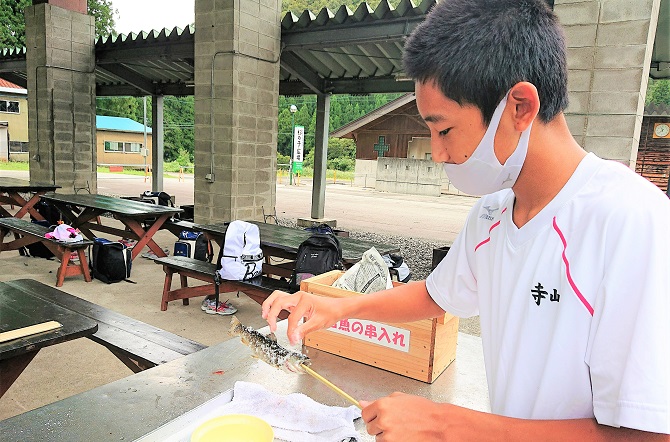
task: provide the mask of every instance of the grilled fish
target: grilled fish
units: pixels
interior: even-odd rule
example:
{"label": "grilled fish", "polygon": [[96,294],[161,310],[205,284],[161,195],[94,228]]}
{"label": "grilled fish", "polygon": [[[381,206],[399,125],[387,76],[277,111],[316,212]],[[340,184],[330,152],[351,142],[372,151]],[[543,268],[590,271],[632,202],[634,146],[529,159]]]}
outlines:
{"label": "grilled fish", "polygon": [[277,342],[275,335],[271,333],[266,336],[250,327],[245,327],[234,315],[231,320],[231,325],[228,333],[233,336],[239,336],[242,342],[250,348],[254,356],[272,366],[293,373],[305,373],[305,371],[300,364],[310,365],[311,361],[308,357],[300,353],[289,350],[280,346]]}

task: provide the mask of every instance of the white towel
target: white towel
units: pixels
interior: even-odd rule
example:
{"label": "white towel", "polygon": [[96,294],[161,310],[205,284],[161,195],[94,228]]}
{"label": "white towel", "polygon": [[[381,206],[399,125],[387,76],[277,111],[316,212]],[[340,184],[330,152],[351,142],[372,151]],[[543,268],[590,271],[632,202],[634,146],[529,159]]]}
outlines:
{"label": "white towel", "polygon": [[273,427],[276,439],[294,442],[337,442],[351,439],[355,441],[360,441],[360,434],[356,431],[353,421],[361,416],[360,411],[356,406],[350,406],[346,408],[323,405],[300,393],[294,393],[282,396],[269,391],[258,384],[241,381],[236,381],[234,388],[233,400],[219,409],[220,414],[248,414],[256,416],[266,421]]}

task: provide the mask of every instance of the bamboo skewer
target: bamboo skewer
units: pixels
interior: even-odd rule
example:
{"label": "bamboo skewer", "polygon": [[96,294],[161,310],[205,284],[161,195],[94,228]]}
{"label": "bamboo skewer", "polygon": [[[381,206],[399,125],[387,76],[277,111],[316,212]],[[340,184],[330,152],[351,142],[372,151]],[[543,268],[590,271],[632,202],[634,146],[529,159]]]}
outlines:
{"label": "bamboo skewer", "polygon": [[354,405],[360,409],[362,408],[358,401],[339,388],[307,366],[301,363],[301,366],[307,373],[327,386],[335,392]]}

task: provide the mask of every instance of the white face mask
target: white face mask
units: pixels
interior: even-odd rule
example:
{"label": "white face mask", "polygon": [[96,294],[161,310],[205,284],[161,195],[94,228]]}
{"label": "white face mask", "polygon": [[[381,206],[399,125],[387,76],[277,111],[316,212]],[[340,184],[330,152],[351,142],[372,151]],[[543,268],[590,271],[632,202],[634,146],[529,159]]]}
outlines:
{"label": "white face mask", "polygon": [[453,185],[462,192],[472,195],[483,195],[493,193],[506,188],[511,188],[517,180],[526,157],[532,124],[522,133],[516,149],[502,166],[494,153],[494,139],[507,99],[508,92],[495,110],[487,130],[471,157],[461,164],[444,164],[444,169]]}

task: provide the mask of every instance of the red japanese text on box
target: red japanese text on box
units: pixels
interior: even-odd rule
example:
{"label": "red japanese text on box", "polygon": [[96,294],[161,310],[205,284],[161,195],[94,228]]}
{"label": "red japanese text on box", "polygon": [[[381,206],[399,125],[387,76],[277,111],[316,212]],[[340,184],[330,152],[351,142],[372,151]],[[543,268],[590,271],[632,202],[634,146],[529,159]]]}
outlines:
{"label": "red japanese text on box", "polygon": [[338,333],[367,342],[381,345],[396,350],[409,353],[410,331],[385,324],[365,320],[353,319],[345,319],[340,321],[327,330]]}

